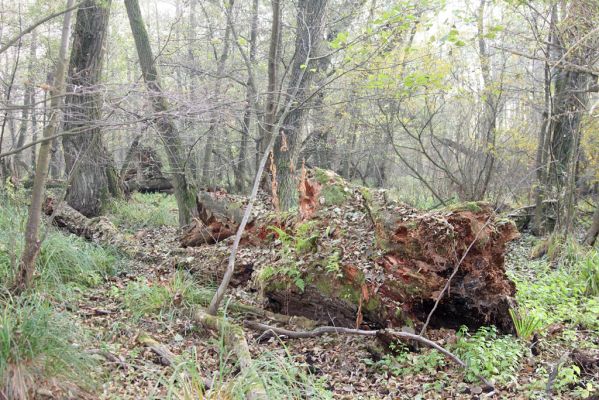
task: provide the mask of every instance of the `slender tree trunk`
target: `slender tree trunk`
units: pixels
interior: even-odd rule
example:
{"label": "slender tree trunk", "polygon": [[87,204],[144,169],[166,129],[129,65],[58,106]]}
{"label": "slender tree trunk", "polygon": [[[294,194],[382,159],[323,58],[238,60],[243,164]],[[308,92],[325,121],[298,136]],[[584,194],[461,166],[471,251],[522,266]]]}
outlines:
{"label": "slender tree trunk", "polygon": [[282,21],[281,12],[281,4],[280,0],[271,0],[272,11],[271,34],[269,48],[267,73],[268,77],[267,90],[263,123],[260,126],[260,137],[256,145],[256,170],[258,170],[259,162],[266,149],[267,144],[272,136],[278,108],[277,95],[277,87],[279,71],[279,60],[281,37],[281,25]]}
{"label": "slender tree trunk", "polygon": [[[21,116],[21,124],[19,129],[18,138],[16,145],[16,149],[23,147],[26,139],[31,110],[35,87],[33,82],[34,78],[33,69],[37,44],[35,30],[31,36],[30,50],[28,64],[28,77],[25,86],[23,105]],[[23,160],[21,151],[14,156],[14,167],[16,175],[19,178],[23,177],[22,172],[28,171],[28,165]]]}
{"label": "slender tree trunk", "polygon": [[[215,138],[219,127],[221,124],[221,112],[217,107],[212,116],[206,139],[206,145],[204,150],[204,154],[202,172],[202,183],[208,187],[212,185],[211,173],[212,165],[212,156]],[[229,55],[230,43],[230,34],[231,30],[229,24],[226,25],[224,38],[222,52],[217,62],[216,77],[214,83],[214,95],[217,102],[220,102],[221,89],[225,66]],[[232,12],[234,4],[234,0],[229,0],[228,5],[229,10],[226,12]]]}
{"label": "slender tree trunk", "polygon": [[[41,142],[37,163],[35,170],[34,180],[25,234],[25,243],[24,248],[16,276],[15,289],[17,293],[30,287],[35,270],[35,262],[40,250],[39,232],[42,204],[44,197],[50,157],[50,141]],[[68,11],[64,17],[59,53],[54,75],[54,80],[51,91],[51,114],[48,123],[44,128],[43,136],[47,138],[55,135],[58,129],[60,108],[64,89],[64,80],[72,11]],[[67,0],[67,7],[71,8],[76,0]]]}
{"label": "slender tree trunk", "polygon": [[193,208],[195,207],[195,191],[188,184],[185,173],[184,153],[181,141],[172,118],[168,113],[169,106],[167,100],[162,91],[155,61],[149,41],[148,34],[142,18],[138,0],[124,0],[132,32],[135,42],[142,72],[155,114],[154,122],[164,144],[170,168],[171,178],[179,210],[179,224],[182,226],[190,222]]}
{"label": "slender tree trunk", "polygon": [[484,16],[486,4],[486,0],[481,0],[478,12],[477,31],[479,50],[479,60],[484,84],[483,91],[483,107],[482,120],[479,124],[479,138],[482,144],[482,149],[477,168],[478,174],[473,180],[472,195],[472,200],[482,200],[488,191],[495,164],[494,148],[495,144],[497,117],[498,97],[494,92],[491,71],[491,61],[490,56],[485,38],[484,25]]}
{"label": "slender tree trunk", "polygon": [[[298,0],[298,9],[295,46],[295,55],[291,68],[291,74],[287,93],[288,97],[287,101],[293,101],[295,106],[287,116],[282,125],[282,131],[276,142],[274,152],[277,171],[277,189],[281,210],[287,211],[297,206],[297,183],[295,177],[296,164],[300,141],[299,138],[305,117],[307,107],[304,103],[307,99],[310,84],[318,64],[313,59],[317,54],[324,26],[324,17],[327,0]],[[297,93],[294,97],[290,96],[291,93]]]}
{"label": "slender tree trunk", "polygon": [[545,54],[546,59],[544,67],[544,103],[543,122],[539,134],[535,164],[537,182],[534,189],[535,208],[532,223],[532,232],[537,235],[541,235],[545,233],[546,229],[546,212],[544,202],[548,186],[547,176],[548,170],[548,165],[550,126],[552,108],[551,103],[551,82],[552,84],[550,61],[555,38],[554,33],[555,25],[557,22],[557,8],[555,4],[552,7],[548,37]]}
{"label": "slender tree trunk", "polygon": [[[248,76],[246,94],[246,103],[244,111],[240,145],[237,163],[235,169],[235,187],[237,192],[243,192],[245,185],[247,162],[246,162],[251,122],[254,100],[256,93],[254,93],[250,71],[248,71]],[[250,32],[250,42],[249,59],[251,66],[255,63],[257,43],[258,13],[259,0],[253,0],[252,7],[252,12]]]}
{"label": "slender tree trunk", "polygon": [[65,104],[64,130],[75,134],[63,137],[63,143],[67,173],[73,174],[66,198],[68,204],[86,216],[98,216],[110,195],[118,195],[119,191],[114,185],[114,164],[111,156],[104,146],[100,124],[102,103],[102,98],[99,86],[101,78],[105,42],[110,11],[110,0],[86,0],[78,9],[73,39],[73,46],[70,59],[67,85],[68,89]]}

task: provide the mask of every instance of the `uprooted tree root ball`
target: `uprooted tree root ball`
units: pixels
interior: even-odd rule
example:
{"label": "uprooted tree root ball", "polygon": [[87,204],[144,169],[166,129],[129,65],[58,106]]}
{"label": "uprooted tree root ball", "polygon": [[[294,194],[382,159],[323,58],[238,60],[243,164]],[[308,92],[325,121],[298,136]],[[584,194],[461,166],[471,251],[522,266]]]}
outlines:
{"label": "uprooted tree root ball", "polygon": [[[504,331],[512,331],[512,322],[508,310],[513,305],[514,285],[504,273],[505,244],[519,235],[513,223],[497,218],[491,206],[484,203],[470,203],[430,212],[422,212],[402,204],[388,200],[385,191],[368,189],[350,184],[331,171],[314,169],[303,172],[300,184],[300,208],[297,213],[282,215],[265,211],[255,214],[242,242],[247,250],[271,248],[271,253],[258,255],[252,266],[255,271],[252,284],[263,293],[269,307],[279,312],[302,316],[339,326],[358,326],[365,323],[378,327],[421,327],[439,297],[437,310],[433,314],[429,326],[458,328],[461,324],[474,328],[484,325],[494,324]],[[197,198],[212,199],[198,204],[201,211],[216,204],[203,230],[220,225],[234,231],[236,214],[221,211],[237,208],[226,205],[236,200],[225,195],[204,193]],[[181,241],[187,245],[189,236],[186,232]],[[451,280],[447,289],[443,290],[451,275]]]}

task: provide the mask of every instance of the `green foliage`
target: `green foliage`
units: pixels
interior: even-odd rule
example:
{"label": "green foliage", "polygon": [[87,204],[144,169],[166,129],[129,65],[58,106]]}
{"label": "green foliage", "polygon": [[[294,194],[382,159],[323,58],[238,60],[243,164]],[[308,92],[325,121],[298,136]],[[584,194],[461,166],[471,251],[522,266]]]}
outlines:
{"label": "green foliage", "polygon": [[196,305],[207,306],[214,291],[209,288],[205,288],[198,286],[189,273],[182,271],[177,271],[166,282],[149,282],[145,278],[137,281],[130,282],[125,289],[123,295],[123,301],[127,308],[132,312],[135,317],[139,317],[150,314],[184,310],[189,309]]}
{"label": "green foliage", "polygon": [[39,297],[23,297],[0,302],[0,397],[14,399],[25,399],[27,390],[38,387],[41,383],[51,378],[58,378],[89,386],[89,375],[94,362],[76,345],[81,343],[81,334],[77,326],[72,323],[64,316],[55,312],[50,305]]}
{"label": "green foliage", "polygon": [[325,266],[325,270],[330,273],[339,274],[341,274],[341,271],[340,256],[339,252],[335,251],[334,253],[327,257]]}
{"label": "green foliage", "polygon": [[538,332],[543,322],[535,316],[528,313],[529,312],[521,313],[518,310],[510,309],[509,312],[515,327],[518,337],[526,341],[530,340],[534,334]]}
{"label": "green foliage", "polygon": [[115,225],[126,228],[133,231],[145,228],[155,228],[163,226],[178,226],[178,218],[176,202],[174,196],[160,193],[150,193],[144,194],[135,192],[132,196],[130,200],[114,200],[108,208],[109,218]]}
{"label": "green foliage", "polygon": [[514,379],[519,369],[520,361],[525,353],[525,348],[523,344],[510,336],[499,336],[495,327],[481,327],[478,331],[471,335],[467,332],[467,328],[463,327],[457,333],[458,340],[454,347],[455,354],[463,360],[467,365],[467,370],[465,379],[470,382],[474,382],[478,380],[477,376],[482,376],[488,379],[492,379],[500,383],[505,384]]}
{"label": "green foliage", "polygon": [[446,363],[445,357],[437,351],[432,349],[426,349],[419,353],[411,352],[403,343],[399,342],[390,344],[390,348],[394,354],[385,354],[378,362],[373,362],[369,360],[365,360],[366,364],[372,365],[383,373],[398,376],[412,376],[421,373],[425,373],[429,375],[435,375],[437,372],[445,367]]}
{"label": "green foliage", "polygon": [[596,317],[599,313],[599,297],[591,295],[597,278],[597,255],[595,251],[584,253],[566,249],[561,256],[562,262],[555,269],[546,259],[527,261],[526,268],[509,271],[509,276],[515,283],[517,288],[516,299],[520,306],[545,324],[562,323],[574,326],[581,325],[588,329],[594,330],[599,329],[599,322]]}
{"label": "green foliage", "polygon": [[294,263],[289,263],[282,266],[276,266],[267,265],[261,269],[258,275],[258,280],[261,282],[269,282],[274,277],[281,278],[282,280],[273,284],[281,284],[285,285],[294,284],[302,293],[305,289],[305,282],[299,269]]}
{"label": "green foliage", "polygon": [[274,276],[282,279],[278,282],[274,282],[274,284],[287,286],[291,284],[295,285],[300,291],[304,292],[306,282],[304,281],[302,272],[298,266],[297,262],[298,256],[315,250],[317,241],[320,236],[316,221],[309,221],[299,224],[295,228],[295,235],[290,234],[284,230],[274,226],[269,226],[270,229],[277,234],[278,239],[281,243],[281,261],[277,266],[269,265],[262,268],[258,275],[258,280],[264,283],[271,281]]}

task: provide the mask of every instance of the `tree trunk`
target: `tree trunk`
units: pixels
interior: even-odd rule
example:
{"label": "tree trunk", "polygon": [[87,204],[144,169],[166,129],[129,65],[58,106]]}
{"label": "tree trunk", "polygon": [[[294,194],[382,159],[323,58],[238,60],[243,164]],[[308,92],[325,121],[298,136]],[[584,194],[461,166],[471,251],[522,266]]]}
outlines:
{"label": "tree trunk", "polygon": [[323,31],[325,11],[327,0],[299,0],[298,7],[295,48],[295,54],[291,69],[291,75],[287,91],[288,102],[293,102],[293,108],[286,117],[281,127],[282,133],[277,139],[274,151],[277,173],[277,192],[281,210],[287,211],[297,205],[297,183],[295,177],[296,164],[300,141],[299,137],[304,121],[307,108],[303,103],[307,100],[309,87],[318,64],[314,59],[318,50]]}
{"label": "tree trunk", "polygon": [[[221,112],[216,106],[212,116],[207,134],[206,145],[204,151],[203,165],[202,170],[202,182],[206,187],[210,187],[213,183],[211,177],[211,169],[214,168],[212,164],[212,156],[215,137],[221,124]],[[229,57],[230,41],[230,34],[231,30],[229,24],[226,25],[224,38],[222,52],[217,62],[216,75],[214,82],[214,94],[217,105],[220,101],[221,91],[221,85],[227,58]],[[228,8],[228,12],[232,12],[234,5],[234,0],[229,0]]]}
{"label": "tree trunk", "polygon": [[569,3],[567,16],[556,31],[560,60],[563,64],[557,63],[553,104],[549,129],[548,148],[550,153],[548,182],[555,187],[559,194],[558,199],[563,200],[559,206],[557,228],[561,233],[568,234],[573,224],[573,216],[576,199],[575,190],[580,153],[581,127],[583,116],[588,111],[589,99],[588,88],[596,82],[596,77],[588,73],[577,70],[571,66],[583,66],[593,65],[599,57],[599,38],[595,35],[588,35],[597,27],[594,23],[599,17],[599,4],[594,0],[574,0]]}
{"label": "tree trunk", "polygon": [[[246,103],[242,123],[241,139],[237,163],[235,169],[235,188],[238,193],[243,192],[245,186],[247,162],[246,162],[251,122],[254,100],[256,94],[253,89],[251,71],[248,71],[248,76],[246,94]],[[249,51],[249,61],[252,66],[255,62],[257,43],[258,15],[258,0],[253,0],[252,5],[252,12],[250,32]]]}
{"label": "tree trunk", "polygon": [[100,124],[101,116],[102,98],[99,86],[101,78],[102,65],[111,1],[87,0],[78,8],[67,82],[68,92],[65,103],[64,130],[74,134],[63,138],[67,174],[73,174],[72,182],[68,189],[66,199],[71,206],[88,217],[99,215],[110,195],[119,193],[112,185],[114,169],[112,157],[107,151],[103,143]]}
{"label": "tree trunk", "polygon": [[[27,136],[28,126],[34,95],[34,78],[33,69],[37,44],[35,30],[31,37],[30,51],[28,63],[28,77],[24,94],[23,107],[21,117],[21,124],[19,130],[18,138],[16,146],[17,149],[23,147]],[[23,160],[21,151],[14,156],[14,166],[17,178],[23,177],[22,172],[28,170],[28,165]]]}
{"label": "tree trunk", "polygon": [[[25,233],[25,243],[17,274],[17,280],[15,284],[16,292],[21,292],[30,286],[34,274],[35,264],[41,244],[38,238],[42,207],[49,164],[51,141],[45,141],[41,143],[36,167],[27,223]],[[59,122],[60,105],[64,91],[64,80],[72,10],[65,14],[63,23],[61,40],[58,58],[55,69],[54,80],[51,91],[50,119],[44,129],[43,135],[45,139],[56,134]],[[75,0],[68,0],[66,8],[71,8]]]}
{"label": "tree trunk", "polygon": [[169,106],[166,98],[163,94],[154,58],[150,44],[147,31],[142,18],[138,0],[124,0],[128,16],[136,46],[142,72],[155,114],[154,123],[164,143],[170,168],[170,172],[179,211],[179,224],[182,226],[190,222],[193,208],[195,204],[195,192],[189,187],[185,173],[184,153],[181,141],[172,118],[168,113]]}
{"label": "tree trunk", "polygon": [[593,246],[596,241],[599,234],[599,196],[597,196],[597,199],[594,213],[593,214],[592,222],[591,226],[587,232],[584,241],[586,245]]}
{"label": "tree trunk", "polygon": [[537,181],[534,190],[535,207],[534,214],[532,221],[532,232],[536,235],[541,235],[545,233],[547,229],[547,220],[545,204],[544,200],[548,189],[548,183],[547,179],[548,167],[547,163],[549,154],[548,150],[549,146],[549,135],[551,108],[551,82],[552,84],[550,61],[555,38],[554,33],[554,27],[557,17],[557,9],[555,3],[552,7],[549,33],[545,53],[546,59],[544,67],[544,103],[543,122],[539,134],[535,163],[536,175]]}

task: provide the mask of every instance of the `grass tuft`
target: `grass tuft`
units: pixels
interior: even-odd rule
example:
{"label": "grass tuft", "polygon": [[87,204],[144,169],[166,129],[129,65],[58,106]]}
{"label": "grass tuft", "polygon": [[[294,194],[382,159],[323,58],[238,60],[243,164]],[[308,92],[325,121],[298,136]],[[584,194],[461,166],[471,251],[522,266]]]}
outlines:
{"label": "grass tuft", "polygon": [[64,316],[55,312],[49,304],[38,296],[14,298],[0,304],[0,398],[23,400],[30,398],[30,392],[52,378],[59,378],[59,381],[66,381],[85,386],[93,366],[93,360],[79,349],[80,338],[79,329]]}
{"label": "grass tuft", "polygon": [[184,271],[176,271],[167,281],[161,282],[153,282],[143,279],[129,283],[125,289],[124,294],[124,302],[128,309],[137,317],[158,313],[187,310],[197,305],[206,306],[209,302],[214,292],[212,288],[206,288],[198,286],[190,274]]}

